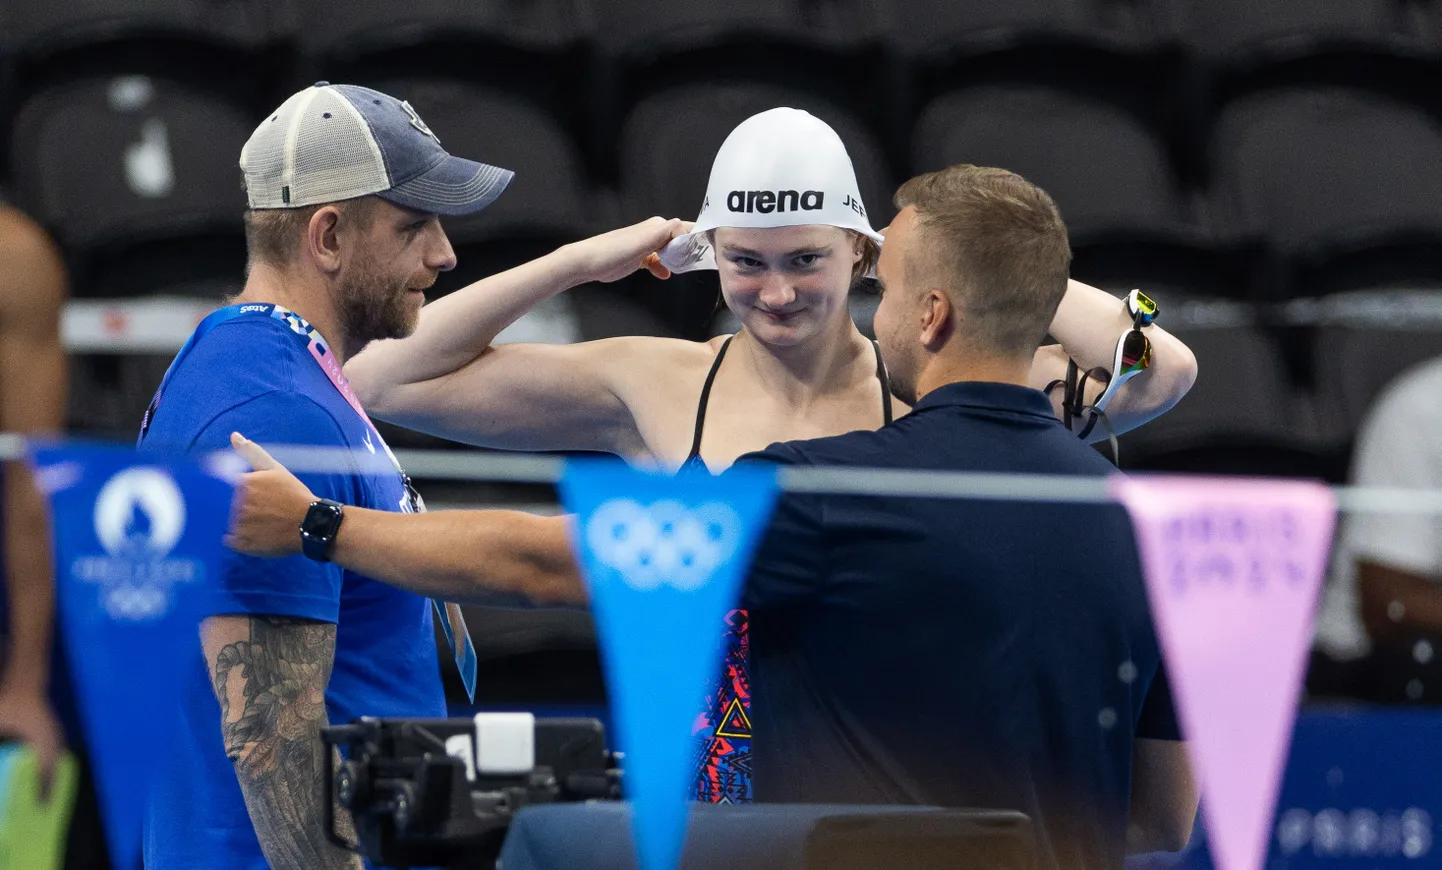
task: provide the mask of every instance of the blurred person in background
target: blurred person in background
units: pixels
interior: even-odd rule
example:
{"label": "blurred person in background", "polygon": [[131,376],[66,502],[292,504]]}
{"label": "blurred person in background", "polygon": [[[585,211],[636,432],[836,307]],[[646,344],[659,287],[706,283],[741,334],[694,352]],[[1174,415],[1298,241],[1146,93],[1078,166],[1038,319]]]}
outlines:
{"label": "blurred person in background", "polygon": [[[1091,870],[1120,867],[1126,853],[1181,849],[1189,838],[1199,799],[1166,685],[1129,521],[1120,506],[785,494],[749,572],[742,599],[752,621],[756,800],[778,802],[936,805],[1014,809],[1032,817],[1041,868]],[[1047,194],[1006,170],[959,166],[913,179],[898,192],[899,212],[880,255],[877,334],[896,394],[913,412],[878,430],[776,444],[744,458],[785,464],[1105,476],[1115,469],[1060,424],[1046,395],[1030,383],[1035,356],[1068,286],[1070,251],[1065,226]],[[330,554],[335,561],[424,594],[483,599],[488,588],[544,602],[584,603],[587,593],[570,551],[570,519],[504,511],[451,511],[412,518],[348,508]],[[238,436],[232,442],[258,471],[244,476],[238,488],[230,544],[245,552],[276,557],[300,550],[299,524],[315,497],[257,445]]]}
{"label": "blurred person in background", "polygon": [[[1317,694],[1337,694],[1387,704],[1442,704],[1442,524],[1432,512],[1389,512],[1371,510],[1351,512],[1342,522],[1329,586],[1317,627],[1317,652],[1308,686]],[[1425,490],[1442,489],[1442,358],[1407,371],[1384,390],[1361,425],[1352,461],[1351,478],[1356,485]]]}
{"label": "blurred person in background", "polygon": [[[501,331],[544,300],[589,280],[618,278],[633,267],[624,263],[611,275],[599,271],[575,245],[465,288],[425,306],[417,332],[405,340],[377,342],[349,363],[346,371],[368,411],[389,422],[461,442],[502,449],[599,451],[620,455],[635,464],[670,471],[686,467],[720,471],[744,454],[777,442],[877,428],[908,412],[906,404],[892,395],[879,349],[858,330],[848,308],[848,293],[875,263],[881,237],[870,225],[846,147],[831,126],[804,111],[779,107],[745,120],[728,136],[716,155],[701,213],[690,231],[667,248],[685,267],[715,267],[726,304],[743,325],[737,333],[702,342],[650,337],[625,337],[567,345],[492,344]],[[1071,280],[1049,328],[1058,343],[1036,351],[1028,382],[1039,388],[1064,377],[1073,358],[1081,370],[1111,369],[1118,338],[1133,325],[1122,301],[1096,288]],[[1188,391],[1196,375],[1196,359],[1178,339],[1152,325],[1153,365],[1119,390],[1107,413],[1115,432],[1127,431],[1168,410]],[[744,663],[746,614],[739,611],[727,617],[727,664],[703,710],[703,728],[720,729],[734,699],[750,707]],[[747,738],[732,733],[703,747],[696,796],[706,801],[749,799],[749,775],[743,764],[723,770],[722,756],[746,752]],[[1093,381],[1088,403],[1102,388]]]}
{"label": "blurred person in background", "polygon": [[[0,739],[18,740],[35,752],[44,785],[49,786],[66,747],[81,749],[81,733],[63,667],[56,629],[54,580],[47,505],[23,462],[9,462],[0,467],[3,498],[0,503],[0,644]],[[60,253],[47,233],[21,211],[0,201],[0,431],[41,437],[58,435],[64,429],[68,392],[68,364],[60,336],[61,311],[68,294],[67,279]],[[86,770],[66,845],[66,868],[108,868],[93,785]]]}

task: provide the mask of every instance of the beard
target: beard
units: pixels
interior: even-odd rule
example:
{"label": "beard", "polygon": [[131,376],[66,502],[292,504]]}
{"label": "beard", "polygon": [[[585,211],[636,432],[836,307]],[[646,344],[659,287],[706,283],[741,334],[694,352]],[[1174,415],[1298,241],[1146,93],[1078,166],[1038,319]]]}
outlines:
{"label": "beard", "polygon": [[914,406],[918,400],[915,379],[908,373],[899,372],[888,369],[891,393],[897,399],[908,406]]}
{"label": "beard", "polygon": [[408,289],[409,277],[398,277],[388,272],[375,260],[365,256],[352,266],[351,273],[341,287],[337,301],[339,319],[348,344],[356,351],[375,340],[408,337],[418,326],[419,310]]}

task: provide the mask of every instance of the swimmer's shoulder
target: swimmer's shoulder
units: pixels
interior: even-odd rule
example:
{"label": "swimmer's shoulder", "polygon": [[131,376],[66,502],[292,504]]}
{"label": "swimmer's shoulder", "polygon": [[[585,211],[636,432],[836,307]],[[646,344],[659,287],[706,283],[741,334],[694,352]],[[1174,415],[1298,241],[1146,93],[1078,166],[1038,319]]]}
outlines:
{"label": "swimmer's shoulder", "polygon": [[722,336],[701,342],[675,338],[646,336],[626,336],[588,341],[590,355],[603,361],[610,371],[626,380],[651,388],[673,385],[689,389],[693,380],[703,380],[710,370],[727,336]]}
{"label": "swimmer's shoulder", "polygon": [[606,384],[627,408],[652,462],[661,467],[675,468],[683,460],[693,437],[697,402],[725,337],[702,342],[670,338],[637,336],[606,339],[596,343],[598,366],[604,366]]}

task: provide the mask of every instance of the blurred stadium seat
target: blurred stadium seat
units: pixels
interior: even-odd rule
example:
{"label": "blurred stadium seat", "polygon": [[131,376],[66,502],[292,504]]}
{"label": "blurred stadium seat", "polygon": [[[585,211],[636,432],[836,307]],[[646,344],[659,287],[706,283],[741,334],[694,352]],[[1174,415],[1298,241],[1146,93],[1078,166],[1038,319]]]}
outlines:
{"label": "blurred stadium seat", "polygon": [[[17,199],[57,234],[70,264],[74,296],[104,298],[164,294],[216,299],[239,290],[244,274],[244,244],[241,232],[242,195],[236,160],[255,122],[243,109],[177,81],[134,75],[86,78],[46,89],[27,100],[18,113],[11,146]],[[91,433],[130,438],[167,365],[170,353],[77,356],[72,363],[71,425]],[[128,331],[127,314],[116,310],[107,326],[120,335]]]}
{"label": "blurred stadium seat", "polygon": [[720,82],[747,81],[813,94],[815,99],[845,107],[872,123],[886,116],[891,98],[886,70],[880,59],[879,0],[744,0],[735,4],[696,0],[660,5],[644,0],[591,0],[597,52],[589,86],[591,113],[589,131],[596,148],[596,160],[607,181],[624,171],[618,143],[623,136],[623,121],[639,103],[681,87],[696,87],[703,103]]}
{"label": "blurred stadium seat", "polygon": [[[512,47],[550,52],[570,46],[583,36],[584,16],[576,0],[499,0],[495,2],[456,2],[452,0],[410,0],[404,4],[383,0],[346,0],[340,3],[323,0],[287,0],[303,27],[296,27],[298,45],[306,54],[347,59],[398,50],[465,44]],[[474,53],[463,59],[485,77]]]}
{"label": "blurred stadium seat", "polygon": [[1134,49],[1152,45],[1159,34],[1156,1],[1118,2],[1114,0],[897,0],[886,5],[886,40],[912,57],[933,57],[959,51],[973,53],[1031,43],[1087,45]]}
{"label": "blurred stadium seat", "polygon": [[269,0],[81,0],[59,3],[42,0],[6,0],[0,6],[0,65],[9,68],[0,98],[0,119],[9,123],[17,106],[44,89],[90,76],[138,74],[175,78],[205,86],[259,113],[268,110],[269,95],[289,67],[278,40],[281,23],[273,16],[276,6]]}
{"label": "blurred stadium seat", "polygon": [[1292,260],[1292,294],[1309,295],[1442,279],[1442,163],[1442,124],[1415,108],[1371,92],[1339,88],[1291,88],[1254,94],[1226,106],[1209,145],[1214,167],[1213,203],[1218,234],[1254,235],[1275,245]]}
{"label": "blurred stadium seat", "polygon": [[589,0],[595,39],[605,53],[622,56],[652,57],[706,47],[742,43],[804,44],[843,51],[876,38],[879,32],[879,4],[870,0],[733,0],[724,4],[708,0],[681,0],[660,5],[650,0]]}
{"label": "blurred stadium seat", "polygon": [[72,357],[70,365],[70,402],[67,427],[92,437],[109,438],[123,443],[134,442],[143,415],[174,355],[168,354],[86,355]]}
{"label": "blurred stadium seat", "polygon": [[1350,438],[1383,388],[1412,366],[1442,355],[1442,290],[1410,291],[1396,289],[1335,294],[1319,301],[1319,322],[1315,342],[1315,363],[1320,413]]}
{"label": "blurred stadium seat", "polygon": [[1169,0],[1172,23],[1178,37],[1189,48],[1213,62],[1236,63],[1265,58],[1273,60],[1335,50],[1361,48],[1385,51],[1408,51],[1422,48],[1428,3],[1411,0],[1345,0],[1341,2],[1306,3],[1295,0]]}
{"label": "blurred stadium seat", "polygon": [[0,6],[0,26],[10,47],[23,54],[37,54],[130,38],[149,37],[258,48],[273,36],[272,6],[264,0],[67,0],[63,3],[46,0],[8,0]]}
{"label": "blurred stadium seat", "polygon": [[[316,80],[361,83],[419,78],[467,81],[501,90],[543,108],[570,130],[580,131],[589,110],[586,81],[587,61],[583,44],[587,21],[582,0],[498,0],[494,2],[456,2],[452,0],[421,0],[402,4],[383,0],[277,0],[287,4],[301,26],[295,26],[298,74],[288,83],[287,92]],[[438,128],[432,111],[426,122]]]}
{"label": "blurred stadium seat", "polygon": [[1099,98],[1079,95],[1044,86],[1012,84],[965,88],[943,95],[923,109],[912,139],[912,172],[932,171],[960,162],[1009,168],[1049,191],[1068,223],[1079,277],[1094,282],[1120,284],[1122,291],[1160,281],[1197,291],[1242,297],[1251,278],[1214,275],[1241,271],[1242,254],[1216,250],[1171,162],[1161,136],[1134,114]]}
{"label": "blurred stadium seat", "polygon": [[255,122],[244,110],[176,81],[144,76],[94,77],[49,89],[30,98],[18,112],[12,140],[13,173],[20,202],[57,234],[71,262],[77,296],[172,291],[174,284],[221,275],[237,283],[243,266],[243,245],[236,248],[244,204],[237,166],[238,155]]}
{"label": "blurred stadium seat", "polygon": [[1104,101],[1037,86],[999,85],[960,89],[935,100],[923,110],[913,137],[913,171],[933,171],[958,162],[1007,167],[1046,189],[1056,201],[1076,241],[1084,244],[1088,237],[1129,233],[1188,233],[1198,227],[1159,136],[1138,119]]}

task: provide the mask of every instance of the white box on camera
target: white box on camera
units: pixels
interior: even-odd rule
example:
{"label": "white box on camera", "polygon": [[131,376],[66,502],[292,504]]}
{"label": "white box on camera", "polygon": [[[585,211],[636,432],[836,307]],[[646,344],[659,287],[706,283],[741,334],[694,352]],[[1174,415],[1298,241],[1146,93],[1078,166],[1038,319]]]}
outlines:
{"label": "white box on camera", "polygon": [[475,764],[477,772],[482,775],[517,775],[530,773],[535,768],[535,716],[529,713],[479,713],[474,716],[476,753]]}

